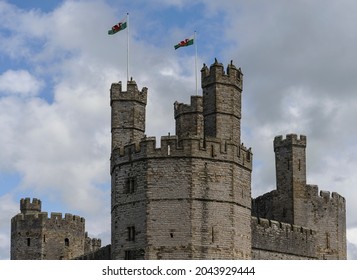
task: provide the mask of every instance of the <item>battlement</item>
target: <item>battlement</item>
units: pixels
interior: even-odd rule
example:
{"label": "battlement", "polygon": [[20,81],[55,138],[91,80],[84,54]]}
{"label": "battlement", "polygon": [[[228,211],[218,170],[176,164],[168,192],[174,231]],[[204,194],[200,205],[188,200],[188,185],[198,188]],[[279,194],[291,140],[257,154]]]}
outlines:
{"label": "battlement", "polygon": [[41,212],[41,200],[37,199],[38,198],[33,198],[32,203],[30,199],[31,198],[22,198],[20,201],[20,207],[21,213],[26,213]]}
{"label": "battlement", "polygon": [[307,227],[260,218],[252,216],[251,219],[252,241],[252,250],[257,259],[315,259],[317,258],[316,253],[316,247],[318,235],[317,231]]}
{"label": "battlement", "polygon": [[203,112],[203,101],[202,96],[191,96],[191,102],[188,106],[188,104],[180,103],[176,101],[174,104],[174,115],[175,119],[181,115],[184,114],[194,113],[198,113]]}
{"label": "battlement", "polygon": [[232,85],[236,86],[242,92],[243,79],[243,75],[240,67],[238,70],[233,64],[233,60],[227,67],[227,71],[225,73],[224,69],[223,64],[218,62],[216,58],[215,61],[209,68],[204,64],[201,70],[201,74],[202,88],[206,87],[213,83],[220,83]]}
{"label": "battlement", "polygon": [[327,203],[331,202],[334,203],[341,203],[345,204],[345,198],[337,193],[338,192],[332,192],[320,190],[320,193],[318,190],[318,186],[316,185],[306,185],[306,189],[305,190],[308,197],[309,198],[319,200],[322,202]]}
{"label": "battlement", "polygon": [[100,248],[101,246],[101,239],[96,238],[92,238],[91,241],[93,247]]}
{"label": "battlement", "polygon": [[113,150],[112,157],[112,168],[118,164],[122,164],[127,162],[149,158],[180,157],[193,157],[205,159],[210,159],[235,162],[245,167],[250,170],[252,169],[252,155],[251,148],[247,148],[242,145],[237,145],[232,142],[226,141],[224,142],[216,138],[207,138],[204,140],[200,138],[194,137],[187,139],[182,139],[179,143],[177,136],[161,136],[161,148],[156,148],[156,137],[148,137],[143,139],[138,143],[133,143],[117,149]]}
{"label": "battlement", "polygon": [[11,221],[13,223],[15,223],[23,221],[38,221],[42,224],[51,221],[69,223],[67,222],[76,223],[85,223],[85,219],[84,218],[79,216],[66,213],[64,217],[63,217],[62,213],[54,212],[50,213],[50,217],[47,212],[38,212],[36,213],[20,213],[13,217]]}
{"label": "battlement", "polygon": [[147,100],[147,88],[145,87],[144,86],[140,92],[135,81],[131,79],[131,80],[127,82],[127,91],[122,91],[122,84],[121,82],[117,83],[113,83],[111,86],[110,93],[110,102],[111,106],[114,101],[134,101],[145,104],[146,106]]}
{"label": "battlement", "polygon": [[302,135],[300,135],[299,139],[298,136],[296,134],[287,134],[285,140],[282,135],[274,137],[274,149],[279,147],[292,145],[306,147],[306,136]]}
{"label": "battlement", "polygon": [[304,235],[315,235],[317,231],[308,228],[292,224],[285,223],[273,220],[265,219],[252,216],[251,219],[252,226],[256,226],[258,225],[266,229],[268,228],[272,228],[281,230],[285,232],[290,232],[301,233]]}

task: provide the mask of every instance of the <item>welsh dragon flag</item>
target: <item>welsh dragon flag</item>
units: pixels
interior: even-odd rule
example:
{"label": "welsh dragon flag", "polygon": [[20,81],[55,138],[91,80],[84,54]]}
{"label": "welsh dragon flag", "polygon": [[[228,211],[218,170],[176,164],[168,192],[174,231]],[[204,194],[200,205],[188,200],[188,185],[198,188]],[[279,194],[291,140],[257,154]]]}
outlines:
{"label": "welsh dragon flag", "polygon": [[182,41],[176,45],[174,46],[175,50],[181,47],[184,47],[189,46],[194,44],[194,36],[189,37],[191,38],[187,38]]}
{"label": "welsh dragon flag", "polygon": [[125,16],[125,18],[111,28],[111,30],[108,30],[108,35],[113,35],[120,31],[125,29],[126,27],[127,29],[127,19]]}

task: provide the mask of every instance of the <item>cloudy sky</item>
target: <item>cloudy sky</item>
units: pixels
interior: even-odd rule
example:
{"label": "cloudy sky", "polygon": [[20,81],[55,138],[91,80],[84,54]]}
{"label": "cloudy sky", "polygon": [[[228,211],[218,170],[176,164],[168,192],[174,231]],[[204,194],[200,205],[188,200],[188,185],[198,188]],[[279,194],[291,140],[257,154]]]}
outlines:
{"label": "cloudy sky", "polygon": [[109,169],[110,147],[110,120],[109,89],[112,82],[126,81],[126,31],[108,37],[107,30],[130,12],[130,74],[140,87],[149,87],[146,135],[159,137],[174,132],[173,103],[177,101],[188,103],[191,95],[195,94],[195,47],[174,49],[174,45],[197,31],[198,64],[212,64],[215,57],[226,66],[232,58],[236,67],[241,67],[244,75],[242,142],[254,152],[252,192],[254,197],[275,188],[274,154],[272,144],[274,136],[291,133],[307,135],[307,169],[308,183],[319,185],[319,189],[338,192],[347,199],[347,223],[348,255],[349,259],[357,259],[357,125],[357,25],[356,20],[357,2],[352,0],[298,0],[294,1],[222,0],[218,1],[196,0],[147,0],[27,1],[0,1],[0,259],[8,259],[10,248],[10,220],[19,210],[19,200],[23,197],[36,197],[42,199],[42,211],[71,213],[86,217],[86,227],[92,237],[100,237],[104,246],[110,242],[110,182]]}

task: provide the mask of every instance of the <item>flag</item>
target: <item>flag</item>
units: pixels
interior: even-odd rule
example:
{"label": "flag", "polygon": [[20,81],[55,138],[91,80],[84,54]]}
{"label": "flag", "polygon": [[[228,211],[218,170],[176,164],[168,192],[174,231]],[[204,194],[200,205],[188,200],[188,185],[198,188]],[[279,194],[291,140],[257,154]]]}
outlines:
{"label": "flag", "polygon": [[185,39],[176,45],[174,46],[175,50],[181,47],[185,47],[188,46],[193,45],[194,41],[194,36],[193,36],[189,38],[187,38]]}
{"label": "flag", "polygon": [[112,27],[111,30],[108,30],[108,35],[113,35],[118,32],[125,29],[126,27],[127,29],[127,18],[124,19],[117,24]]}

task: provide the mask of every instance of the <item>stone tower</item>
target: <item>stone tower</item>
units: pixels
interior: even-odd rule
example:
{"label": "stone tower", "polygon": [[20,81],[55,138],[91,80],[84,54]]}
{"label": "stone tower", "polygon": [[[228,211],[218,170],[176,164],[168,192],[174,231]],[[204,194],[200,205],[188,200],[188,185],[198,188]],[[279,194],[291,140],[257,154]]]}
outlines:
{"label": "stone tower", "polygon": [[89,239],[85,233],[85,219],[80,217],[68,214],[63,218],[61,213],[51,213],[49,218],[47,212],[41,212],[41,200],[34,198],[31,202],[30,198],[26,198],[20,200],[20,210],[22,211],[11,219],[11,260],[48,260],[71,259],[78,257],[92,250],[97,250],[101,245],[99,239]]}
{"label": "stone tower", "polygon": [[110,102],[112,109],[111,123],[112,135],[112,150],[118,147],[123,147],[130,143],[138,143],[143,138],[145,130],[145,111],[147,100],[147,88],[143,88],[141,92],[138,89],[135,81],[132,80],[127,82],[127,92],[123,91],[121,82],[113,84],[110,90],[111,101]]}
{"label": "stone tower", "polygon": [[[111,158],[112,192],[112,259],[249,259],[251,255],[251,185],[252,153],[240,143],[240,133],[242,74],[231,62],[225,73],[222,65],[216,61],[209,69],[205,65],[201,71],[203,96],[192,96],[190,105],[175,103],[176,136],[162,136],[160,148],[156,147],[155,137],[146,138],[142,129],[137,137],[127,137],[134,134],[138,127],[145,128],[145,116],[139,113],[127,114],[136,110],[119,103],[123,100],[146,99],[146,89],[141,92],[129,92],[129,88],[133,81],[128,82],[128,92],[123,93],[119,90],[116,96],[112,93],[114,88],[121,88],[120,84],[113,84],[111,92],[112,116],[112,125],[118,125],[112,128],[113,148]],[[126,133],[118,133],[127,117],[134,125],[125,127]],[[140,112],[145,112],[145,102],[134,102],[141,108]]]}
{"label": "stone tower", "polygon": [[277,189],[263,195],[253,200],[252,211],[252,215],[258,217],[301,226],[310,229],[316,233],[316,242],[314,252],[316,259],[346,259],[346,210],[345,199],[336,192],[318,191],[318,187],[315,185],[306,184],[306,145],[307,141],[306,136],[302,135],[299,137],[295,134],[288,134],[285,139],[281,136],[275,137],[274,144],[276,171],[276,179]]}
{"label": "stone tower", "polygon": [[301,224],[300,222],[294,213],[298,213],[294,207],[298,206],[294,203],[294,199],[303,188],[305,188],[306,182],[306,136],[301,136],[299,140],[295,135],[290,134],[284,139],[281,137],[275,137],[274,142],[275,161],[276,169],[276,177],[277,189],[281,197],[280,201],[283,205],[277,208],[282,212],[274,214],[274,218],[287,223],[296,224]]}
{"label": "stone tower", "polygon": [[219,63],[216,59],[215,62],[209,69],[205,64],[201,71],[203,96],[204,133],[206,137],[213,137],[218,138],[225,142],[228,141],[238,146],[240,143],[241,96],[242,90],[243,75],[240,69],[237,69],[231,61],[227,68],[227,73],[224,72],[223,64]]}

